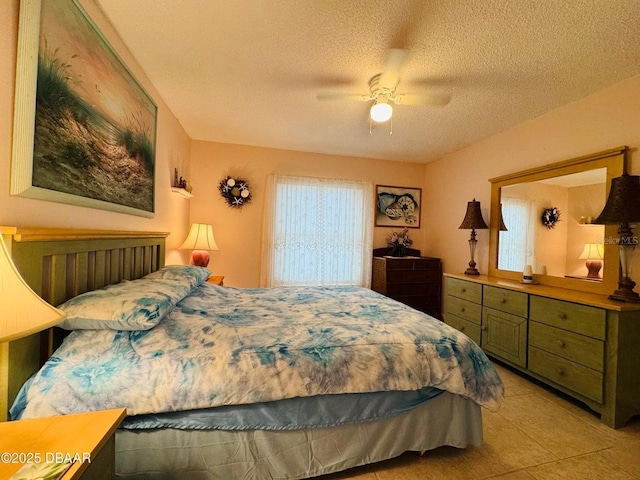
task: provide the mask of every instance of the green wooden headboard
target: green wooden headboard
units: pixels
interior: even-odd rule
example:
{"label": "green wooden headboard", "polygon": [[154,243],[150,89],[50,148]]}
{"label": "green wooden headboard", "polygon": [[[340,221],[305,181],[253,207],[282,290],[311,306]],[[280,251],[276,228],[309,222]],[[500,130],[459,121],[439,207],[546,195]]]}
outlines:
{"label": "green wooden headboard", "polygon": [[[169,233],[40,228],[0,227],[0,232],[16,266],[25,280],[37,294],[52,305],[58,305],[75,296],[119,281],[137,279],[163,266],[165,257],[165,240]],[[20,387],[32,374],[36,372],[57,346],[64,335],[62,330],[54,328],[17,340],[0,344],[0,421],[6,420],[8,411]]]}

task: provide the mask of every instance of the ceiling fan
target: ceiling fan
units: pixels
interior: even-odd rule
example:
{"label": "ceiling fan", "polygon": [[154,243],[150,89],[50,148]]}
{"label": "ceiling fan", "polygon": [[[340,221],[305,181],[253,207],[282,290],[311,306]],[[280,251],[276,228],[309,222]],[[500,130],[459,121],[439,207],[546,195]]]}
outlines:
{"label": "ceiling fan", "polygon": [[417,105],[446,106],[451,100],[450,95],[430,93],[410,93],[400,94],[396,93],[402,72],[409,56],[409,51],[402,49],[391,49],[388,53],[384,71],[370,78],[369,83],[370,93],[365,95],[336,92],[317,93],[317,100],[331,100],[350,99],[373,103],[370,110],[370,118],[375,122],[381,123],[387,121],[392,117],[393,109],[392,104],[401,105]]}

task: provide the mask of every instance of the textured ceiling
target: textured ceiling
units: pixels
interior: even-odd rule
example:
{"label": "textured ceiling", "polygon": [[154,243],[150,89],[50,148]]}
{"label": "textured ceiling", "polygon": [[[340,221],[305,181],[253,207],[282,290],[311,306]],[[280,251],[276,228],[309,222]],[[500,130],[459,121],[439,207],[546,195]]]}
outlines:
{"label": "textured ceiling", "polygon": [[[640,0],[253,0],[96,0],[191,139],[404,161],[428,162],[622,80],[640,73]],[[425,92],[450,94],[453,100],[444,107],[396,105],[390,135],[390,124],[376,125],[370,130],[368,104],[357,100],[319,101],[315,95],[326,92],[369,93],[368,79],[382,71],[389,48],[409,49],[410,57],[396,92],[401,93]]]}

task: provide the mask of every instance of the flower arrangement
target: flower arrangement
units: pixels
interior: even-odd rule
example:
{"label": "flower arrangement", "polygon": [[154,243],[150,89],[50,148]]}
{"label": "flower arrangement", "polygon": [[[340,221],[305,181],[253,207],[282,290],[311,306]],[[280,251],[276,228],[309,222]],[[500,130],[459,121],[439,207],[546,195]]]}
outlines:
{"label": "flower arrangement", "polygon": [[405,256],[407,248],[411,246],[413,242],[408,234],[408,228],[406,227],[400,232],[393,232],[391,236],[387,240],[389,248],[390,247],[392,256]]}

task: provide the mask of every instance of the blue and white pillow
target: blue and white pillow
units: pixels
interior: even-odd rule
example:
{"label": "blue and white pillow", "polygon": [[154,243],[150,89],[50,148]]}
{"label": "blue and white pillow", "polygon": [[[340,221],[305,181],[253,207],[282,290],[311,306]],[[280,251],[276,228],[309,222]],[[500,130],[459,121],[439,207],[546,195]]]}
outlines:
{"label": "blue and white pillow", "polygon": [[188,265],[167,265],[162,267],[157,271],[147,275],[143,278],[150,279],[162,279],[188,282],[193,287],[199,286],[205,282],[211,274],[211,271],[204,267]]}
{"label": "blue and white pillow", "polygon": [[57,325],[66,330],[98,330],[102,329],[121,330],[147,330],[153,328],[173,309],[176,304],[192,291],[191,283],[171,280],[145,278],[132,281],[125,281],[77,296],[57,307],[66,313],[67,318]]}

